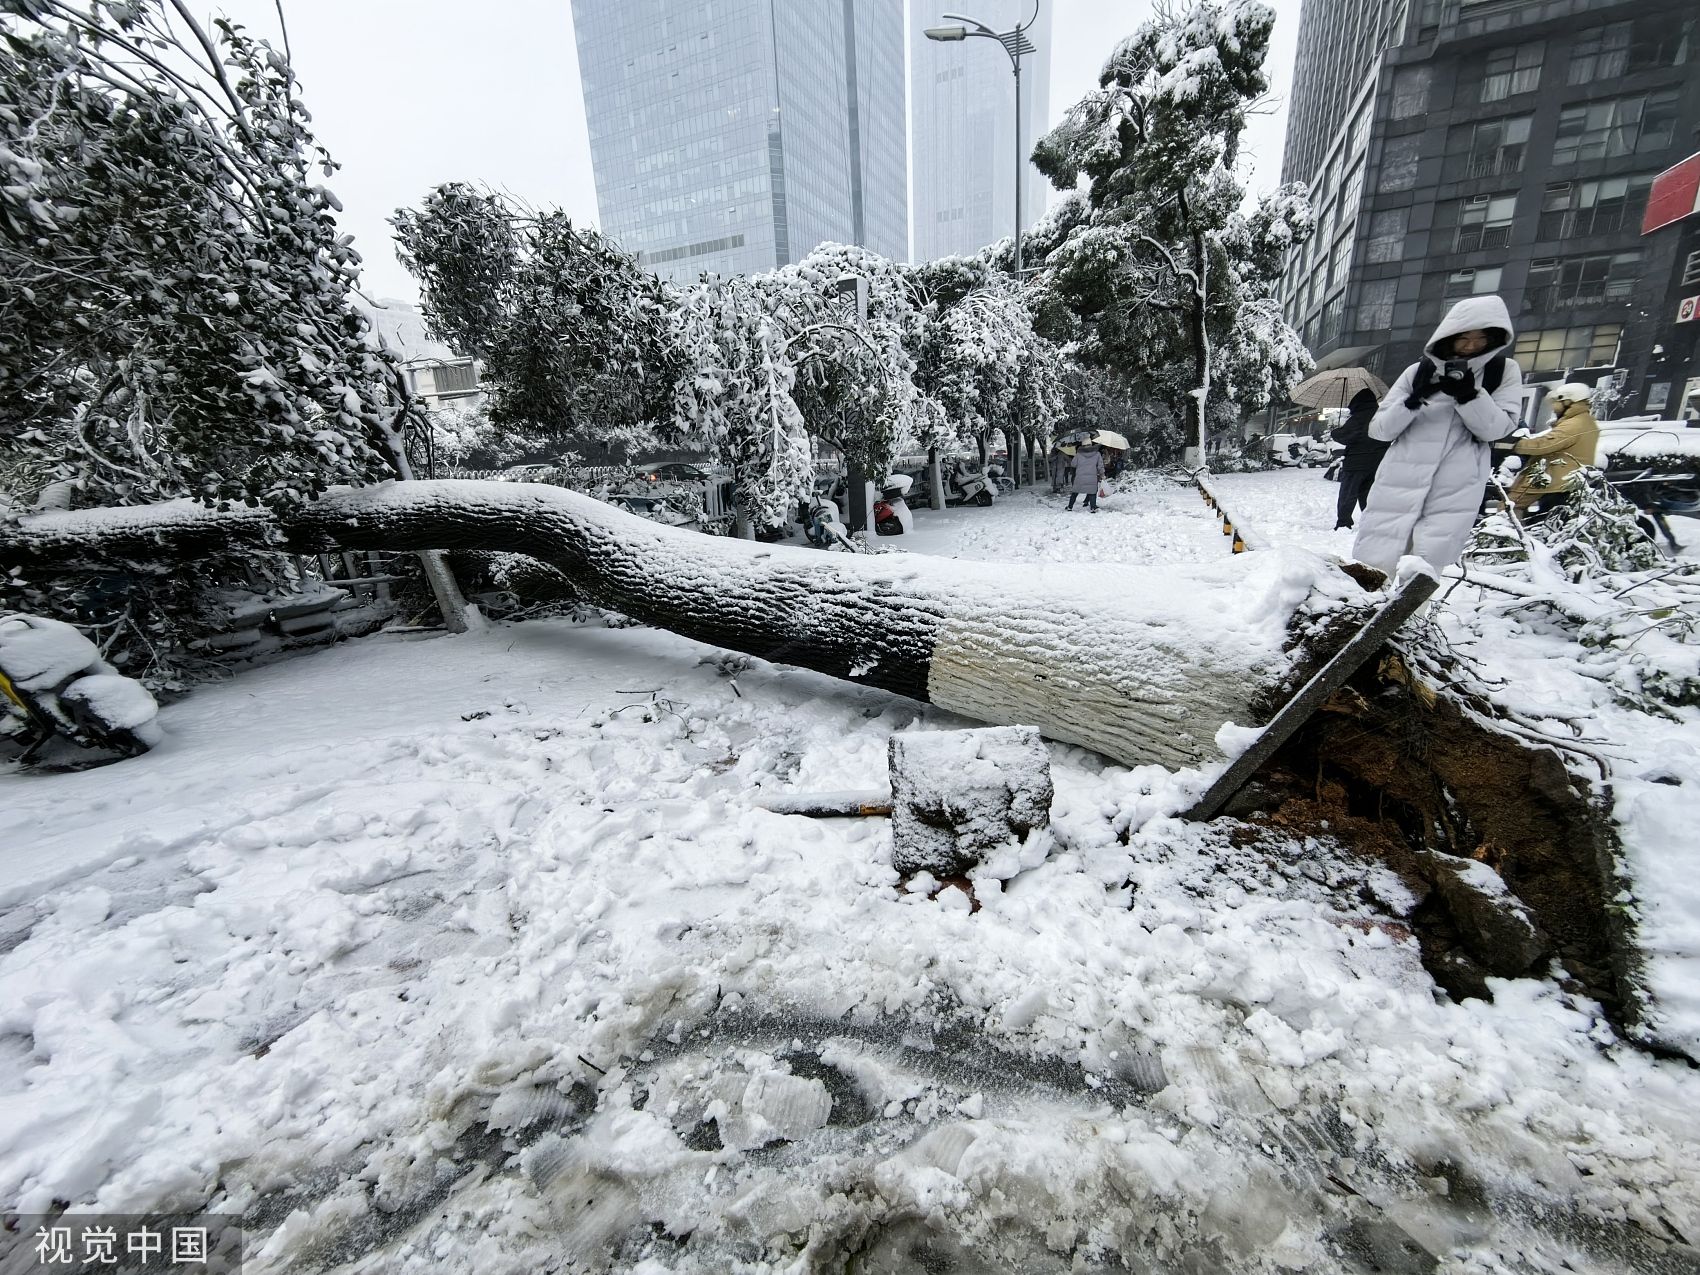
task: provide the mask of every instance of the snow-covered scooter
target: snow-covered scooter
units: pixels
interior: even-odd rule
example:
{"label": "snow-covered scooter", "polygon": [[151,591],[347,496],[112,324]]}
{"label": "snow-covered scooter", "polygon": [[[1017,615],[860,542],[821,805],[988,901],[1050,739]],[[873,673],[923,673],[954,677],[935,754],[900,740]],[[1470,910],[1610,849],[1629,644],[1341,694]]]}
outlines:
{"label": "snow-covered scooter", "polygon": [[986,476],[976,469],[967,468],[960,460],[953,462],[945,475],[946,505],[959,505],[971,503],[983,506],[993,505],[995,497],[993,490]]}
{"label": "snow-covered scooter", "polygon": [[851,552],[864,552],[863,548],[851,539],[847,530],[841,521],[836,503],[817,493],[810,498],[806,534],[811,544],[818,548]]}
{"label": "snow-covered scooter", "polygon": [[875,502],[873,508],[873,521],[876,534],[883,536],[899,535],[913,530],[913,517],[905,499],[914,482],[910,476],[902,474],[891,474],[885,480],[880,499]]}
{"label": "snow-covered scooter", "polygon": [[126,758],[146,751],[161,738],[155,719],[158,704],[138,681],[117,673],[91,641],[72,626],[61,621],[15,613],[0,616],[0,738],[9,738],[23,748],[22,758],[28,760],[54,737],[66,738],[79,747],[106,750]]}

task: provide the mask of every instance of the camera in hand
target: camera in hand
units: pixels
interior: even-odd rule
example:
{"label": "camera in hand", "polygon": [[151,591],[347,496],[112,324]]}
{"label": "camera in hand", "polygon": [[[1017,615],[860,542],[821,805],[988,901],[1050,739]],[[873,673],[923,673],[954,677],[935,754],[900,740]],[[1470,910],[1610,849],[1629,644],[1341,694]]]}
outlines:
{"label": "camera in hand", "polygon": [[1469,370],[1469,362],[1464,359],[1449,359],[1445,362],[1444,369],[1445,376],[1450,379],[1457,379],[1466,375]]}

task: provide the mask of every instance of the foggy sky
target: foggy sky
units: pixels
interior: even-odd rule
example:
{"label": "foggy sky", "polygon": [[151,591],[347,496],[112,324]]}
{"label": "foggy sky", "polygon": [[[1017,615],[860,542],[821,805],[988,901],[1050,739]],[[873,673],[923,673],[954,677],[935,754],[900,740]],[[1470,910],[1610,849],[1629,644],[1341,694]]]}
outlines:
{"label": "foggy sky", "polygon": [[[290,50],[318,140],[343,167],[327,182],[345,207],[341,225],[364,257],[363,288],[372,297],[416,298],[416,285],[395,259],[387,219],[398,206],[416,205],[434,185],[457,179],[510,191],[536,207],[560,206],[577,222],[596,224],[597,208],[568,0],[485,0],[473,7],[460,0],[283,0]],[[1104,0],[1045,0],[1053,14],[1051,122],[1092,86],[1108,52],[1149,14],[1149,4]],[[1272,85],[1272,112],[1255,119],[1245,140],[1256,192],[1277,186],[1300,0],[1271,0],[1278,16],[1268,68]],[[275,0],[223,0],[213,9],[278,44],[279,23]],[[946,10],[973,13],[973,0],[908,0]]]}

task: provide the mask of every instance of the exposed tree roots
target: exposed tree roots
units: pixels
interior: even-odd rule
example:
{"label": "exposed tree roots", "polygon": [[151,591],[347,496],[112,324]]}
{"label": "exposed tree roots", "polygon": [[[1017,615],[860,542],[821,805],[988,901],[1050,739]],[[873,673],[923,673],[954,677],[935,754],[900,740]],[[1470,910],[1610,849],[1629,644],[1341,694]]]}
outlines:
{"label": "exposed tree roots", "polygon": [[[1454,997],[1492,997],[1487,978],[1557,973],[1567,985],[1597,1000],[1617,1030],[1633,1035],[1642,1002],[1630,923],[1611,902],[1622,888],[1609,787],[1574,776],[1561,755],[1495,728],[1453,697],[1414,688],[1397,663],[1384,660],[1380,668],[1367,666],[1294,736],[1230,810],[1266,809],[1277,823],[1325,833],[1396,870],[1421,900],[1410,920],[1421,942],[1425,965],[1438,984]],[[1469,864],[1482,864],[1496,872],[1513,898],[1497,894]]]}

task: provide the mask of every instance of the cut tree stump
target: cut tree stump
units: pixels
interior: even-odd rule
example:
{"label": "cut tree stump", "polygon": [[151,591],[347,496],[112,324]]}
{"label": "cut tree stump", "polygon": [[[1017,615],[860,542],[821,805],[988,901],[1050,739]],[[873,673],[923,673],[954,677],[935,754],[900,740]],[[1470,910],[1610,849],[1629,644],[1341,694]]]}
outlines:
{"label": "cut tree stump", "polygon": [[972,730],[895,733],[889,740],[894,868],[905,874],[927,871],[939,877],[962,876],[995,852],[1023,843],[1031,833],[1048,825],[1053,789],[1048,752],[1037,728],[1010,726]]}

